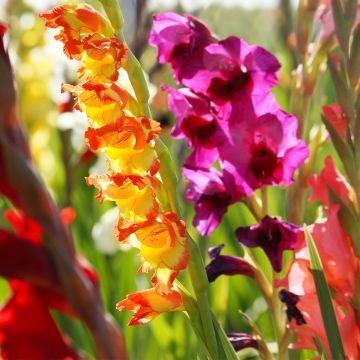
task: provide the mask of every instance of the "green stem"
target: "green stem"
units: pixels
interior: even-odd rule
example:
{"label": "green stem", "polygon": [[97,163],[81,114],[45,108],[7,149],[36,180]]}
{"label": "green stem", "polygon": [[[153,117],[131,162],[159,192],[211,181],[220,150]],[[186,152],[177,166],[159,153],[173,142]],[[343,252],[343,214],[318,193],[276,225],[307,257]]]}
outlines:
{"label": "green stem", "polygon": [[262,211],[261,207],[259,203],[259,199],[257,198],[255,194],[252,195],[247,197],[243,198],[242,201],[247,207],[255,219],[256,221],[260,222],[262,218]]}
{"label": "green stem", "polygon": [[[279,289],[274,287],[273,289],[271,301],[271,309],[273,316],[274,326],[276,334],[278,345],[278,360],[283,360],[287,359],[288,344],[286,342],[284,347],[284,336],[286,333],[286,321],[284,317],[282,306],[279,297]],[[276,277],[274,273],[274,281]]]}
{"label": "green stem", "polygon": [[204,334],[205,334],[207,346],[212,359],[219,359],[218,350],[215,332],[208,303],[208,293],[209,283],[208,281],[204,263],[200,254],[198,246],[188,233],[190,258],[188,268],[193,288],[195,293],[199,311]]}
{"label": "green stem", "polygon": [[262,208],[262,217],[265,217],[268,213],[268,202],[267,191],[267,187],[265,186],[264,185],[261,189]]}

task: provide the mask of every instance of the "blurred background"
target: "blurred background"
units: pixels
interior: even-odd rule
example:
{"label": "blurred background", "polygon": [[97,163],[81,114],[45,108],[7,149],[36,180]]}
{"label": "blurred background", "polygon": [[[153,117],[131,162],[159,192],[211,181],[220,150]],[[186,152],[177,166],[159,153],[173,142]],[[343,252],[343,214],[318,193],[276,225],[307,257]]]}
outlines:
{"label": "blurred background", "polygon": [[[99,274],[104,307],[113,314],[124,331],[130,359],[196,359],[197,342],[185,316],[177,313],[162,315],[147,326],[130,327],[126,325],[130,318],[130,312],[116,312],[115,304],[129,293],[148,288],[149,282],[145,275],[135,275],[139,264],[136,251],[118,244],[113,234],[117,213],[110,203],[99,204],[95,199],[96,191],[86,185],[84,177],[91,173],[103,174],[107,168],[103,158],[88,151],[85,144],[83,134],[88,125],[85,115],[77,111],[72,112],[72,101],[67,94],[61,94],[60,87],[62,82],[74,84],[76,64],[63,56],[61,44],[52,38],[58,32],[47,30],[37,13],[45,11],[64,2],[53,0],[0,0],[0,19],[9,25],[8,41],[17,87],[19,112],[30,141],[33,157],[37,167],[60,207],[73,206],[77,215],[72,228],[78,252],[91,262]],[[149,76],[152,109],[155,119],[161,122],[164,130],[162,136],[169,146],[180,171],[181,165],[188,153],[185,142],[173,141],[169,134],[174,120],[167,110],[167,95],[157,89],[164,82],[174,85],[170,69],[157,63],[155,50],[147,45],[147,38],[151,27],[152,15],[164,10],[182,13],[187,12],[200,18],[220,38],[235,35],[243,38],[249,43],[258,44],[275,53],[282,65],[279,84],[274,91],[278,101],[285,110],[289,109],[289,97],[292,72],[297,65],[293,50],[294,15],[298,1],[280,0],[120,0],[125,16],[125,35],[129,45],[140,60]],[[275,340],[272,324],[264,301],[252,280],[242,276],[228,277],[223,276],[211,285],[211,299],[212,309],[227,331],[238,332],[252,332],[240,310],[253,319],[262,330],[265,338],[270,344]],[[234,231],[237,227],[254,224],[255,220],[244,205],[238,203],[230,208],[221,225],[209,238],[200,238],[191,224],[193,216],[193,207],[183,195],[185,219],[191,234],[198,240],[205,259],[208,247],[226,243],[226,254],[242,255],[242,251],[235,238]],[[81,324],[62,315],[54,313],[59,325],[91,359],[95,356],[89,335]],[[284,217],[286,212],[283,189],[270,188],[270,215]],[[320,79],[316,92],[322,102],[334,96],[326,86],[329,80],[327,75]],[[320,102],[311,106],[311,124],[320,123]],[[9,292],[6,280],[0,278],[0,304],[7,300]],[[308,359],[311,353],[294,351],[291,356],[295,359]],[[255,253],[266,269],[270,270],[269,264],[262,251]],[[240,356],[244,359],[256,359],[256,353],[246,349]],[[319,168],[327,151],[326,145],[317,159]],[[10,205],[0,196],[0,213]],[[312,223],[315,208],[310,207],[307,213],[308,221]],[[95,8],[101,9],[100,4],[94,0],[88,0]],[[9,227],[0,214],[0,227]],[[185,195],[186,184],[181,184],[179,190]],[[186,285],[188,279],[182,279]]]}

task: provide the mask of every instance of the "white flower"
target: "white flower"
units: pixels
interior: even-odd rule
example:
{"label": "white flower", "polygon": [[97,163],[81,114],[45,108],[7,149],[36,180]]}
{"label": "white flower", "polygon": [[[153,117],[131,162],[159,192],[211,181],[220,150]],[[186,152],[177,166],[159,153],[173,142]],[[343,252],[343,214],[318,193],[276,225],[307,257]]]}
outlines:
{"label": "white flower", "polygon": [[117,207],[114,207],[103,214],[100,219],[99,222],[94,225],[92,232],[92,236],[95,242],[95,246],[99,252],[110,255],[113,254],[119,250],[128,251],[132,246],[125,244],[121,244],[115,236],[115,227],[116,227],[119,215],[119,211]]}

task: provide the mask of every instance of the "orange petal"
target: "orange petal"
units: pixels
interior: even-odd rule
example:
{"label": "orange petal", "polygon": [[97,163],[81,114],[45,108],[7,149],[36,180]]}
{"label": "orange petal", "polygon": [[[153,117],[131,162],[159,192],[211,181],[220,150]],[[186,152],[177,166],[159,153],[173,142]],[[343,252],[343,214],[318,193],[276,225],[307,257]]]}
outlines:
{"label": "orange petal", "polygon": [[167,295],[161,295],[153,289],[147,290],[127,295],[126,299],[119,302],[116,306],[117,310],[122,311],[126,309],[132,311],[134,314],[128,325],[132,325],[145,324],[152,320],[162,313],[172,311],[183,311],[182,302],[182,298],[180,293],[172,289]]}
{"label": "orange petal", "polygon": [[129,96],[127,92],[115,83],[106,84],[86,82],[81,85],[74,86],[66,84],[62,86],[62,91],[70,91],[77,99],[77,103],[76,108],[81,111],[85,111],[89,119],[90,125],[97,128],[113,122],[123,115],[123,111],[128,102]]}
{"label": "orange petal", "polygon": [[79,60],[82,49],[82,38],[86,35],[96,33],[100,33],[109,38],[115,37],[115,33],[109,21],[98,12],[94,8],[87,4],[67,4],[65,5],[57,6],[48,12],[42,13],[41,12],[40,17],[46,19],[45,26],[52,28],[62,28],[59,35],[54,37],[64,43],[64,53],[70,58],[75,58]]}

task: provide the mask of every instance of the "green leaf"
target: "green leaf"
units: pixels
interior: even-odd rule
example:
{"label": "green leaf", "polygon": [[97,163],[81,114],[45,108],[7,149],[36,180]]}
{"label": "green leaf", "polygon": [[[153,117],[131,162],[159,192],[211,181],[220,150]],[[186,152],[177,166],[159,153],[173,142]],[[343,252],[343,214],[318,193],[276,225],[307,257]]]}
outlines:
{"label": "green leaf", "polygon": [[304,228],[307,244],[309,250],[311,267],[314,279],[324,325],[330,349],[333,359],[341,360],[345,360],[345,356],[338,326],[336,319],[331,297],[330,293],[323,271],[321,260],[312,237],[306,225],[304,223]]}
{"label": "green leaf", "polygon": [[228,338],[224,330],[220,325],[217,320],[213,313],[212,318],[214,326],[216,333],[217,339],[220,343],[221,345],[220,349],[224,351],[227,360],[238,360],[238,358],[235,351]]}
{"label": "green leaf", "polygon": [[330,71],[331,76],[334,86],[336,94],[336,97],[339,103],[343,108],[350,119],[353,111],[351,101],[351,91],[348,86],[346,82],[346,77],[344,71],[344,67],[343,65],[338,68],[338,67],[332,58],[329,55],[327,64]]}

